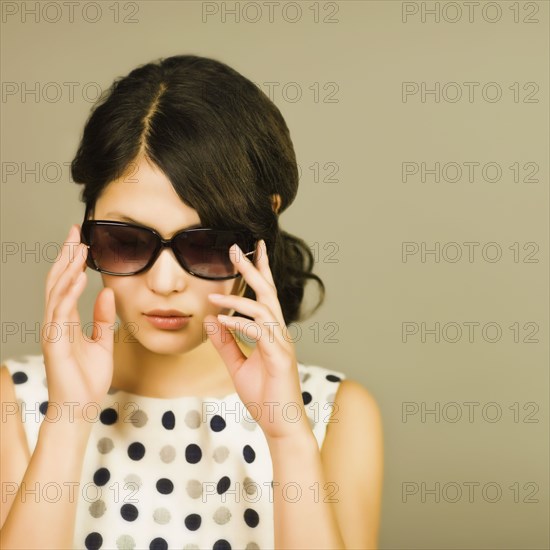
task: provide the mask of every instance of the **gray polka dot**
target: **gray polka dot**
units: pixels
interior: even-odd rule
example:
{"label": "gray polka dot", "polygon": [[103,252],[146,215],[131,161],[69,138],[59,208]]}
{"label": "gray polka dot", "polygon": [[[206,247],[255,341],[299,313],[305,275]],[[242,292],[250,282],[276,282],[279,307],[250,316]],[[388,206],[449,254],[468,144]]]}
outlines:
{"label": "gray polka dot", "polygon": [[197,480],[189,480],[187,484],[186,489],[187,492],[191,498],[199,498],[202,494],[202,484]]}
{"label": "gray polka dot", "polygon": [[171,515],[169,511],[165,508],[158,508],[153,512],[153,517],[155,522],[161,524],[165,524],[169,522],[171,518]]}
{"label": "gray polka dot", "polygon": [[128,422],[132,423],[134,426],[138,427],[142,427],[147,423],[148,419],[148,417],[146,413],[142,410],[138,409],[129,417]]}
{"label": "gray polka dot", "polygon": [[199,411],[195,410],[189,410],[185,417],[185,424],[190,428],[195,429],[199,427],[201,422],[201,417]]}
{"label": "gray polka dot", "polygon": [[163,462],[168,463],[172,462],[175,458],[176,454],[176,450],[173,446],[169,445],[165,445],[161,450],[160,453],[160,457]]}
{"label": "gray polka dot", "polygon": [[225,507],[221,507],[216,510],[216,511],[213,516],[214,521],[218,524],[222,525],[228,522],[230,519],[232,515],[229,509]]}
{"label": "gray polka dot", "polygon": [[120,550],[133,550],[135,547],[135,542],[133,538],[129,535],[122,535],[116,540],[117,548]]}
{"label": "gray polka dot", "polygon": [[223,463],[226,459],[229,454],[229,449],[225,446],[221,446],[219,447],[218,447],[214,450],[213,455],[214,460],[218,463]]}
{"label": "gray polka dot", "polygon": [[258,425],[256,421],[253,419],[249,413],[245,413],[241,421],[241,425],[248,431],[252,431],[256,429]]}
{"label": "gray polka dot", "polygon": [[130,490],[135,490],[137,485],[137,487],[141,487],[142,483],[142,481],[140,477],[134,474],[128,474],[124,479],[125,483],[128,484],[125,488],[125,489]]}
{"label": "gray polka dot", "polygon": [[114,443],[113,442],[110,438],[104,437],[99,440],[97,444],[97,448],[100,453],[103,454],[109,453],[114,447]]}
{"label": "gray polka dot", "polygon": [[255,495],[257,491],[257,483],[252,480],[251,478],[247,477],[246,477],[243,482],[243,487],[248,495]]}
{"label": "gray polka dot", "polygon": [[248,543],[245,549],[246,550],[259,550],[260,547],[255,542],[251,542],[249,543]]}
{"label": "gray polka dot", "polygon": [[102,500],[99,500],[92,502],[89,507],[89,510],[92,517],[97,518],[101,517],[104,513],[106,509],[106,506],[104,501]]}

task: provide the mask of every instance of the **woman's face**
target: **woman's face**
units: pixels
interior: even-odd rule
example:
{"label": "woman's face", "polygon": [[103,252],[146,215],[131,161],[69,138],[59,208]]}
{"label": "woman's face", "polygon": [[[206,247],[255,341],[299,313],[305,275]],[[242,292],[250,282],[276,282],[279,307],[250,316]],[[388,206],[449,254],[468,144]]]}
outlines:
{"label": "woman's face", "polygon": [[[142,345],[154,353],[169,354],[180,354],[191,350],[208,340],[203,322],[206,315],[228,312],[208,301],[208,294],[213,293],[227,294],[236,293],[241,284],[241,278],[218,281],[202,279],[189,274],[181,267],[170,249],[164,248],[152,267],[144,273],[131,276],[117,276],[101,274],[104,286],[114,289],[116,309],[121,325],[121,334],[127,331]],[[110,183],[96,202],[93,218],[97,220],[130,221],[124,217],[131,218],[136,222],[154,229],[165,239],[171,238],[176,232],[201,222],[197,212],[183,203],[164,174],[143,159],[138,165],[138,170],[130,176],[122,177]],[[176,309],[193,316],[183,328],[176,330],[156,329],[143,314],[154,309]]]}

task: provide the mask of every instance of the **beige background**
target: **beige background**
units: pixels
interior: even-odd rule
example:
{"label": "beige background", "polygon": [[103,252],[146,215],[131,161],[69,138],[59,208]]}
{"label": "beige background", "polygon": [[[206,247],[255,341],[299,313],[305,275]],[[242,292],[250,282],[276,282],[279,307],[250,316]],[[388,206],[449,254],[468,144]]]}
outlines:
{"label": "beige background", "polygon": [[[39,15],[25,14],[21,3],[3,2],[2,79],[2,358],[41,352],[35,323],[42,321],[44,279],[55,255],[52,243],[62,243],[72,223],[81,223],[84,206],[78,200],[80,187],[70,183],[68,167],[97,87],[103,88],[135,66],[159,57],[188,52],[224,60],[264,89],[277,82],[273,99],[286,118],[302,169],[301,188],[294,204],[281,217],[282,228],[302,236],[318,254],[316,268],[329,290],[326,304],[316,315],[301,324],[302,338],[296,343],[300,360],[344,371],[372,391],[381,407],[385,429],[385,475],[380,548],[548,549],[548,2],[490,2],[476,7],[471,23],[465,3],[440,2],[440,23],[426,13],[422,22],[422,6],[433,9],[435,2],[404,3],[398,1],[299,2],[301,17],[288,1],[275,6],[272,23],[265,3],[240,2],[241,19],[222,13],[222,2],[156,1],[156,2],[100,2],[102,13],[96,23],[94,6],[76,7],[72,24],[66,7],[58,22],[56,5]],[[467,95],[465,82],[478,82],[472,103],[467,97],[452,103],[456,85],[448,85],[437,102],[429,93],[423,102],[419,93],[402,102],[402,82],[457,83]],[[402,181],[402,163],[459,163],[465,172],[457,182],[450,164],[446,180],[435,183],[432,174],[423,183],[419,174]],[[423,263],[418,254],[401,261],[402,242],[424,243],[433,250],[434,242],[446,250],[438,263],[429,254]],[[402,342],[402,323],[447,326],[438,344],[429,333],[424,342],[418,333]],[[81,301],[84,320],[91,320],[92,303],[101,285],[99,275],[93,275]],[[314,181],[313,163],[337,163],[336,181]],[[432,409],[439,403],[441,418],[414,414],[403,421],[404,402]],[[490,102],[480,94],[487,82],[497,83],[503,92],[499,101]],[[493,262],[482,258],[482,245],[498,243],[503,257]],[[32,174],[22,177],[23,162],[44,172],[36,183]],[[498,182],[490,166],[484,179],[480,167],[492,161],[503,170]],[[472,262],[467,259],[466,241],[480,243]],[[439,503],[429,492],[423,500],[420,491],[440,484]],[[448,243],[459,243],[465,256],[457,262]],[[464,162],[480,162],[471,183]],[[466,322],[480,323],[470,343]],[[510,167],[519,162],[521,181],[515,182]],[[418,487],[418,493],[403,498],[403,487]],[[39,83],[39,96],[20,94]],[[468,402],[477,402],[471,423],[468,418]],[[538,182],[525,181],[534,165]],[[503,491],[499,502],[490,502],[497,487]],[[490,342],[498,325],[502,330],[500,341]],[[455,344],[454,322],[464,330]],[[321,169],[321,180],[330,176],[330,166]],[[21,250],[38,247],[38,258]],[[509,88],[518,82],[518,102]],[[463,16],[452,24],[458,6]],[[302,98],[292,103],[298,85]],[[519,249],[519,261],[514,261],[513,246]],[[203,9],[217,12],[203,19]],[[404,23],[401,10],[412,12]],[[453,423],[458,407],[464,415]],[[69,84],[74,82],[74,99],[69,94]],[[485,88],[490,99],[496,87]],[[249,22],[262,10],[258,23]],[[503,417],[491,422],[499,409]]]}

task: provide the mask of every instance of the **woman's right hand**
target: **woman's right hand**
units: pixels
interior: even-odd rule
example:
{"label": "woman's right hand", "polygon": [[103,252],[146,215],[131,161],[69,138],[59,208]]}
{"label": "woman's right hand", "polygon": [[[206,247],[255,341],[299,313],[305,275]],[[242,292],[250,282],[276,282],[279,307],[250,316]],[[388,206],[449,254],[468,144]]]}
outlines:
{"label": "woman's right hand", "polygon": [[[91,338],[83,333],[77,307],[78,299],[86,286],[85,261],[88,251],[87,247],[80,242],[80,227],[73,225],[70,230],[61,252],[48,274],[46,281],[44,323],[41,333],[41,345],[44,358],[48,388],[48,400],[60,406],[51,414],[64,420],[77,421],[89,417],[91,412],[86,412],[86,404],[99,404],[106,394],[111,384],[113,371],[114,332],[116,316],[114,293],[111,288],[103,288],[96,298],[93,316],[93,330]],[[97,415],[97,405],[91,407],[95,419]]]}

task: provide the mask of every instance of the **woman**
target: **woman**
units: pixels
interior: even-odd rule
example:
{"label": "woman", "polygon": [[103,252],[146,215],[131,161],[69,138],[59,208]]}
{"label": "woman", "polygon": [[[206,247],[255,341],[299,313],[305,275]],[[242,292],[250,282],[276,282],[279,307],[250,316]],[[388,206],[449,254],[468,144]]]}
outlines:
{"label": "woman", "polygon": [[[312,273],[313,256],[303,241],[279,229],[278,216],[295,200],[298,184],[297,164],[288,129],[278,109],[255,85],[221,61],[184,54],[149,63],[116,80],[91,113],[71,167],[73,180],[82,186],[86,211],[82,226],[73,226],[47,278],[41,355],[5,361],[2,371],[3,436],[1,445],[3,498],[1,548],[248,548],[376,548],[382,481],[381,419],[375,401],[361,384],[346,379],[342,372],[297,362],[289,324],[299,319],[306,280],[322,281]],[[95,301],[91,338],[81,331],[77,303],[87,281],[86,266],[101,273],[104,287]],[[251,347],[235,336],[238,332],[254,343]]]}

